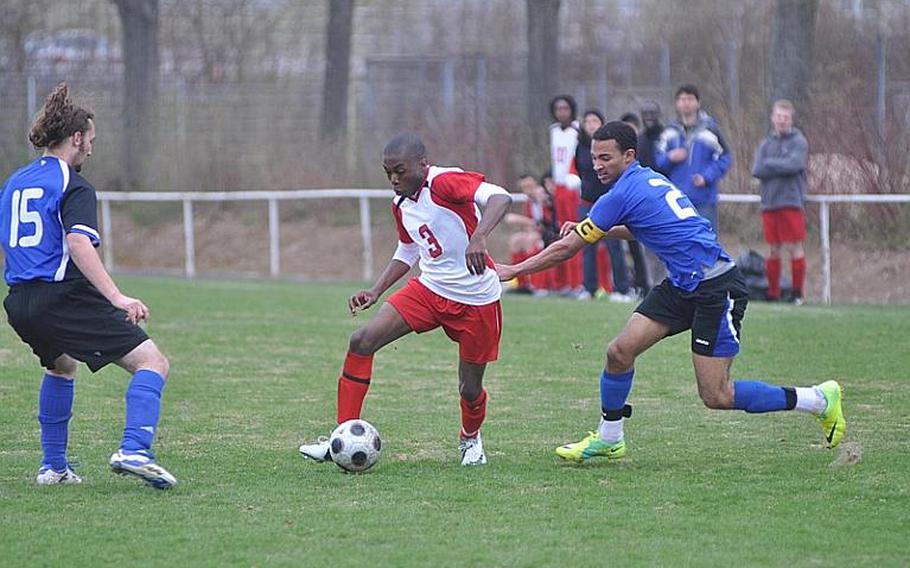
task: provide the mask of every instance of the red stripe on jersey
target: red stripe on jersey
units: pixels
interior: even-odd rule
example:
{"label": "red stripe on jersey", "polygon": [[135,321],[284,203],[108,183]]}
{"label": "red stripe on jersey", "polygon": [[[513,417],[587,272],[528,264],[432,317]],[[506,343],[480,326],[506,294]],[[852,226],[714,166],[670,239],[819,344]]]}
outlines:
{"label": "red stripe on jersey", "polygon": [[[477,188],[485,179],[484,175],[474,172],[448,172],[436,176],[431,183],[430,194],[433,202],[440,206],[450,210],[457,214],[464,224],[467,235],[470,240],[476,229],[478,224],[474,198]],[[487,254],[486,263],[489,268],[494,268],[495,264],[492,258]]]}
{"label": "red stripe on jersey", "polygon": [[393,216],[395,220],[398,233],[399,241],[406,244],[414,243],[412,239],[404,227],[402,220],[401,212],[400,208],[393,201],[392,208]]}
{"label": "red stripe on jersey", "polygon": [[437,176],[431,181],[430,194],[433,201],[439,206],[450,210],[457,214],[464,224],[468,237],[472,236],[477,227],[478,221],[475,209],[474,196],[477,188],[484,179],[484,175],[471,172],[448,172]]}

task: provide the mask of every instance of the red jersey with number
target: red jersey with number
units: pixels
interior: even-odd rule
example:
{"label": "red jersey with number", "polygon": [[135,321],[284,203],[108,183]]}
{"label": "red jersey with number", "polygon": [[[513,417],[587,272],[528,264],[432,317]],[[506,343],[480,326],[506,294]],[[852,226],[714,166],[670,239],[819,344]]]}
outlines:
{"label": "red jersey with number", "polygon": [[501,285],[493,268],[493,260],[487,255],[487,269],[480,275],[471,274],[466,266],[465,252],[470,239],[477,227],[482,214],[475,200],[477,189],[484,180],[484,175],[473,172],[466,172],[459,168],[446,168],[431,166],[424,186],[413,196],[405,198],[395,196],[393,208],[401,247],[419,251],[420,282],[432,291],[445,298],[468,305],[484,305],[500,300]]}

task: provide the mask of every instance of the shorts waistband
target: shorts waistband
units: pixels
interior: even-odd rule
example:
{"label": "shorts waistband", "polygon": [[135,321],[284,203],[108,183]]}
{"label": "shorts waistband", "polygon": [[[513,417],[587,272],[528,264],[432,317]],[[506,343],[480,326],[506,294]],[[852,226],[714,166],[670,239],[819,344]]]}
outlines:
{"label": "shorts waistband", "polygon": [[721,276],[733,270],[736,266],[735,261],[729,260],[719,259],[714,265],[706,270],[703,275],[702,281],[710,280]]}

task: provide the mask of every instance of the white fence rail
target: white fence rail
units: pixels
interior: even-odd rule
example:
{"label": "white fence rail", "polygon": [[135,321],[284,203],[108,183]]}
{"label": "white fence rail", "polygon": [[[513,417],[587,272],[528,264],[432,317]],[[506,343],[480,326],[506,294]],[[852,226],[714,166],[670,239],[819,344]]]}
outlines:
{"label": "white fence rail", "polygon": [[[108,270],[114,270],[112,221],[110,202],[182,202],[185,255],[185,275],[191,278],[196,275],[193,203],[198,201],[209,202],[244,201],[266,201],[268,205],[269,245],[269,271],[272,278],[280,275],[280,250],[278,201],[336,198],[355,199],[359,201],[360,226],[363,247],[362,268],[363,280],[373,280],[373,263],[372,226],[369,199],[391,199],[394,195],[391,190],[357,189],[321,189],[317,190],[212,192],[99,192],[98,197],[101,205],[103,246],[105,264]],[[809,195],[807,201],[819,203],[819,228],[822,257],[823,282],[822,299],[826,305],[831,302],[830,203],[910,203],[910,194],[873,195],[867,194],[845,195]],[[761,200],[758,195],[740,194],[720,194],[720,202],[757,203]],[[513,194],[516,201],[524,201],[525,195]]]}

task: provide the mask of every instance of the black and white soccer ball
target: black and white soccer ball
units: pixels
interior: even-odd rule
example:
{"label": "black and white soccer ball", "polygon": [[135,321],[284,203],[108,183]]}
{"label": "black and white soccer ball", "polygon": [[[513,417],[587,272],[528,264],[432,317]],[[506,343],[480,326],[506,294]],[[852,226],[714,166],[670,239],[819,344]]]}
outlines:
{"label": "black and white soccer ball", "polygon": [[340,424],[330,435],[330,451],[332,459],[338,466],[349,472],[363,472],[373,466],[379,458],[381,451],[381,439],[378,431],[372,424],[360,419],[353,419]]}

